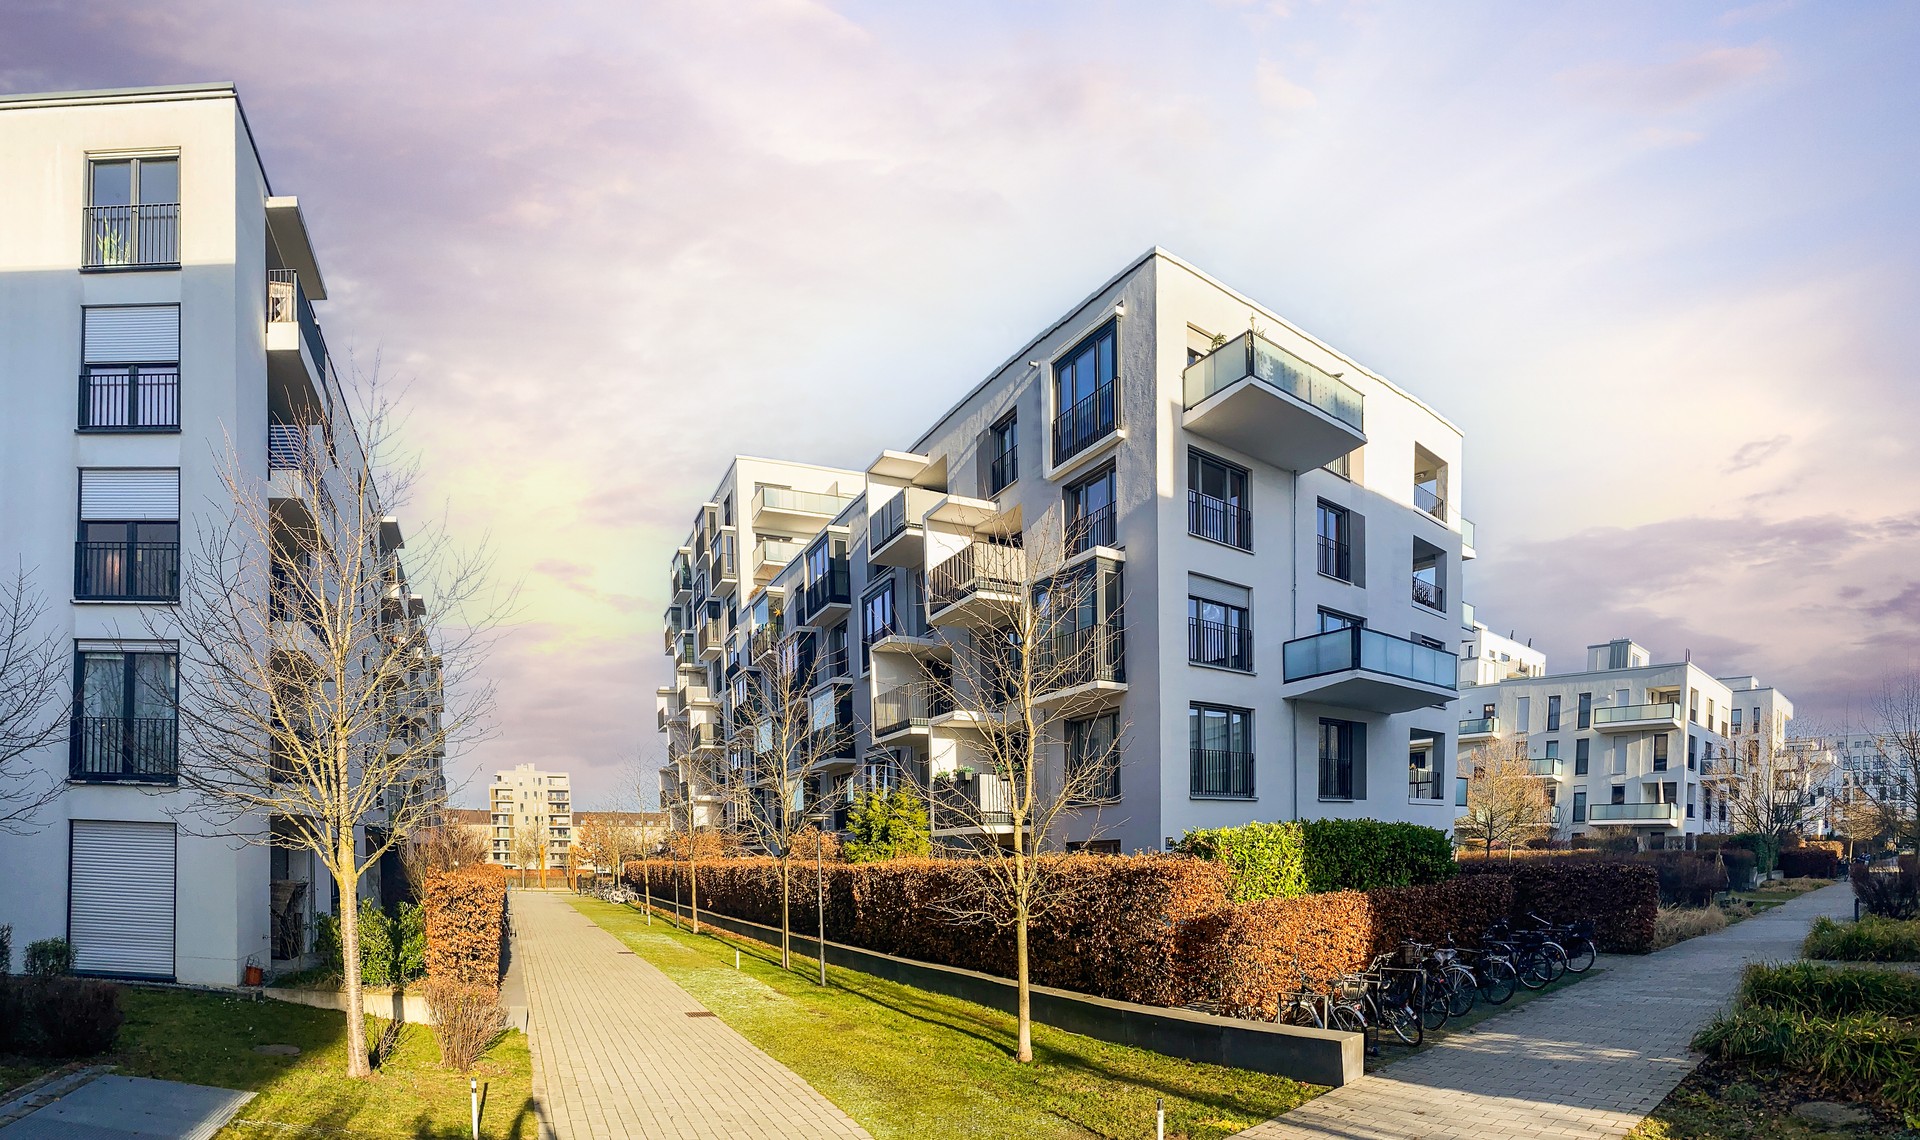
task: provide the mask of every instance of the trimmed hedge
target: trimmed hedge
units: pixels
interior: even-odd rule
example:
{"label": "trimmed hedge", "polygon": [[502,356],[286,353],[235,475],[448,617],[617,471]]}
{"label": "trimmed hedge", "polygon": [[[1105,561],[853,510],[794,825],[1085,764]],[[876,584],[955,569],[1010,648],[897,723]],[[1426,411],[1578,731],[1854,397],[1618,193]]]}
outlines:
{"label": "trimmed hedge", "polygon": [[1513,911],[1518,917],[1535,912],[1551,921],[1565,923],[1588,917],[1595,921],[1601,951],[1611,953],[1650,953],[1660,897],[1658,872],[1651,866],[1593,858],[1557,858],[1551,859],[1516,860],[1504,866],[1500,861],[1465,861],[1460,869],[1467,874],[1506,874],[1513,882]]}
{"label": "trimmed hedge", "polygon": [[49,1057],[77,1057],[102,1053],[112,1048],[124,1019],[119,1000],[119,987],[103,981],[54,975],[46,976],[0,977],[0,1052]]}
{"label": "trimmed hedge", "polygon": [[1839,868],[1839,852],[1822,847],[1803,846],[1781,850],[1778,856],[1778,868],[1786,877],[1808,877],[1832,879],[1837,877]]}
{"label": "trimmed hedge", "polygon": [[426,972],[432,977],[498,988],[505,929],[507,878],[504,867],[492,864],[476,864],[427,876],[421,908],[424,918]]}
{"label": "trimmed hedge", "polygon": [[1407,823],[1391,823],[1368,819],[1324,819],[1299,822],[1256,822],[1236,827],[1189,831],[1176,849],[1229,867],[1233,873],[1233,901],[1244,902],[1342,890],[1367,890],[1443,882],[1455,873],[1452,842],[1443,830]]}

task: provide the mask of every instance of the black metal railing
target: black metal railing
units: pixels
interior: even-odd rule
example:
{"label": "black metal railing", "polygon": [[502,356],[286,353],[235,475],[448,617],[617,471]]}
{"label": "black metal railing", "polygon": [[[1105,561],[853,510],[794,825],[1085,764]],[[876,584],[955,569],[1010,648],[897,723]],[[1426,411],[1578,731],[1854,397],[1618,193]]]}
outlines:
{"label": "black metal railing", "polygon": [[889,690],[876,695],[873,702],[873,731],[876,738],[884,737],[911,728],[928,726],[930,713],[928,691],[922,686],[913,685]]}
{"label": "black metal railing", "polygon": [[297,323],[303,341],[321,376],[325,377],[327,370],[327,349],[322,332],[306,295],[299,284],[297,274],[290,270],[268,270],[268,323]]}
{"label": "black metal railing", "polygon": [[1109,505],[1069,518],[1068,525],[1071,553],[1077,554],[1098,546],[1112,547],[1116,545],[1116,527],[1114,509]]}
{"label": "black metal railing", "polygon": [[73,718],[70,740],[70,779],[77,781],[130,780],[152,782],[173,782],[177,776],[177,721],[173,718],[77,717]]}
{"label": "black metal railing", "polygon": [[933,829],[948,831],[1012,826],[1012,791],[1003,777],[993,773],[980,773],[963,778],[943,779],[935,783],[933,799]]}
{"label": "black metal railing", "polygon": [[179,595],[180,547],[178,542],[80,542],[76,543],[75,576],[75,597],[89,600],[110,599],[136,601],[176,601]]}
{"label": "black metal railing", "polygon": [[1249,672],[1253,668],[1252,637],[1250,625],[1245,622],[1234,624],[1189,617],[1189,662]]}
{"label": "black metal railing", "polygon": [[826,574],[809,582],[804,592],[804,620],[810,620],[831,604],[850,604],[850,578],[848,565],[845,560],[834,560]]}
{"label": "black metal railing", "polygon": [[993,457],[989,466],[988,494],[996,495],[1014,482],[1018,475],[1017,445],[1012,445]]}
{"label": "black metal railing", "polygon": [[1118,626],[1102,624],[1059,633],[1042,639],[1035,644],[1034,675],[1053,691],[1099,682],[1125,683],[1124,630]]}
{"label": "black metal railing", "polygon": [[1352,581],[1351,552],[1350,545],[1321,535],[1318,540],[1318,571],[1343,581]]}
{"label": "black metal railing", "polygon": [[1189,534],[1243,549],[1251,549],[1251,514],[1244,506],[1214,497],[1195,490],[1189,490]]}
{"label": "black metal railing", "polygon": [[1444,521],[1446,517],[1446,501],[1430,486],[1415,484],[1414,493],[1415,506],[1437,519]]}
{"label": "black metal railing", "polygon": [[850,673],[850,658],[847,648],[840,647],[820,653],[814,663],[814,679],[816,683],[848,677]]}
{"label": "black metal railing", "polygon": [[1416,577],[1412,579],[1411,595],[1413,601],[1433,609],[1444,611],[1445,607],[1443,587],[1437,583]]}
{"label": "black metal railing", "polygon": [[177,365],[154,366],[120,365],[91,367],[80,376],[78,428],[87,431],[177,430],[179,426],[179,373]]}
{"label": "black metal railing", "polygon": [[1194,796],[1248,798],[1254,795],[1255,754],[1249,750],[1197,748],[1190,749],[1190,794]]}
{"label": "black metal railing", "polygon": [[936,613],[962,601],[984,588],[1010,592],[1019,590],[1025,574],[1025,558],[1023,548],[975,541],[929,570],[927,581],[930,612]]}
{"label": "black metal railing", "polygon": [[1117,386],[1111,382],[1099,386],[1090,394],[1056,416],[1052,429],[1055,464],[1060,463],[1085,449],[1114,431],[1117,423]]}
{"label": "black metal railing", "polygon": [[176,265],[179,261],[178,245],[179,203],[85,207],[83,267],[96,268]]}

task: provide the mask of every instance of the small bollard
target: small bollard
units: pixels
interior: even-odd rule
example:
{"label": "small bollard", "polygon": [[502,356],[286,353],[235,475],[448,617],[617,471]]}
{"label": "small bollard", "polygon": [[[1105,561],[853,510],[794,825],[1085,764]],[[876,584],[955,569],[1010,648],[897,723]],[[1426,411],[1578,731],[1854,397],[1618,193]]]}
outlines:
{"label": "small bollard", "polygon": [[471,1130],[473,1140],[479,1140],[479,1120],[480,1112],[477,1079],[470,1079],[471,1113]]}
{"label": "small bollard", "polygon": [[1156,1097],[1156,1140],[1165,1140],[1165,1123],[1164,1098]]}
{"label": "small bollard", "polygon": [[735,962],[736,970],[741,968],[740,950],[736,949],[735,956]]}

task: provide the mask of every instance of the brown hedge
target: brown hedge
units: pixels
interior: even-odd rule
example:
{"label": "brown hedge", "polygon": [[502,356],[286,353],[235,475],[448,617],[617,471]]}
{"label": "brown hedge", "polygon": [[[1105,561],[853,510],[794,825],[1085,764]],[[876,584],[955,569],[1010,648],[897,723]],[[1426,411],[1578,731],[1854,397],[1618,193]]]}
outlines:
{"label": "brown hedge", "polygon": [[507,889],[506,870],[498,865],[478,864],[428,875],[424,887],[422,903],[426,940],[426,968],[430,978],[499,987]]}
{"label": "brown hedge", "polygon": [[[1154,1004],[1174,1004],[1183,987],[1178,928],[1185,922],[1226,905],[1228,878],[1225,868],[1196,859],[1174,856],[1045,855],[1056,882],[1071,885],[1031,926],[1030,947],[1034,983],[1119,999]],[[829,939],[893,955],[1012,976],[1014,959],[1013,932],[984,919],[963,917],[974,880],[968,865],[956,860],[906,859],[826,866],[827,930]],[[775,928],[780,924],[779,863],[767,858],[725,858],[698,864],[701,908]],[[654,897],[688,899],[686,862],[656,860],[626,864],[626,881],[635,888],[649,874]],[[801,940],[817,929],[814,867],[798,861],[791,866],[792,929]]]}
{"label": "brown hedge", "polygon": [[1505,861],[1462,861],[1462,875],[1501,875],[1512,880],[1513,914],[1518,918],[1534,912],[1554,922],[1572,922],[1586,917],[1594,920],[1602,952],[1646,954],[1653,949],[1653,927],[1659,904],[1659,875],[1653,866],[1594,858],[1566,858]]}
{"label": "brown hedge", "polygon": [[1839,869],[1839,852],[1828,848],[1809,845],[1803,847],[1783,849],[1778,857],[1778,869],[1787,877],[1811,877],[1831,879],[1837,877]]}

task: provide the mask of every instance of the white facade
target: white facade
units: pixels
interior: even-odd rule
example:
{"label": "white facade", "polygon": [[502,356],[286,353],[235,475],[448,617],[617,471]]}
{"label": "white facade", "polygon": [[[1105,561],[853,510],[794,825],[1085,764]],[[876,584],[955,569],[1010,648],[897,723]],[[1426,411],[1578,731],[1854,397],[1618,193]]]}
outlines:
{"label": "white facade", "polygon": [[1545,676],[1546,670],[1546,654],[1512,638],[1496,634],[1477,621],[1471,625],[1471,635],[1463,640],[1460,656],[1459,682],[1462,687],[1491,684],[1510,679]]}
{"label": "white facade", "polygon": [[544,829],[547,846],[546,870],[564,869],[569,866],[574,822],[569,774],[540,770],[530,763],[496,773],[489,787],[489,808],[491,819],[491,861],[513,868],[520,868],[515,835],[540,833]]}
{"label": "white facade", "polygon": [[[223,473],[229,457],[277,508],[287,491],[282,449],[304,449],[313,424],[332,423],[340,443],[334,471],[358,462],[352,427],[308,302],[326,295],[296,199],[273,194],[231,85],[0,98],[0,373],[0,567],[29,567],[58,636],[74,645],[76,713],[71,738],[40,761],[62,790],[25,835],[0,835],[0,921],[13,924],[16,944],[68,936],[82,971],[234,985],[247,967],[305,956],[314,915],[334,905],[324,871],[309,855],[261,846],[276,823],[260,816],[223,827],[195,817],[177,785],[177,770],[196,761],[181,748],[171,689],[178,666],[174,644],[161,637],[178,597],[180,568],[201,556],[195,524],[233,512]],[[438,770],[391,794],[441,795]]]}
{"label": "white facade", "polygon": [[1724,779],[1734,770],[1731,764],[1764,737],[1776,748],[1783,746],[1793,707],[1784,696],[1749,677],[1717,678],[1691,662],[1653,663],[1647,650],[1627,639],[1589,646],[1584,671],[1520,677],[1462,687],[1460,737],[1463,747],[1510,750],[1527,758],[1555,802],[1555,838],[1597,838],[1609,834],[1634,836],[1642,847],[1685,846],[1695,834],[1728,830]]}
{"label": "white facade", "polygon": [[[1015,353],[907,449],[877,456],[845,508],[757,597],[745,581],[734,594],[692,603],[716,607],[732,637],[705,683],[719,721],[736,671],[753,668],[752,640],[802,639],[813,658],[846,662],[823,686],[820,715],[853,728],[855,742],[833,779],[878,781],[968,767],[970,735],[953,717],[916,715],[907,696],[945,646],[955,652],[967,587],[955,567],[1008,558],[1007,547],[1066,518],[1089,537],[1076,557],[1108,584],[1095,629],[1109,657],[1080,699],[1086,733],[1121,732],[1122,756],[1114,794],[1081,810],[1058,838],[1076,844],[1099,832],[1104,850],[1158,849],[1190,828],[1323,816],[1370,817],[1451,827],[1457,669],[1464,522],[1460,431],[1418,399],[1174,256],[1153,249]],[[685,644],[669,622],[669,648],[686,667]],[[662,727],[676,710],[663,690]]]}

